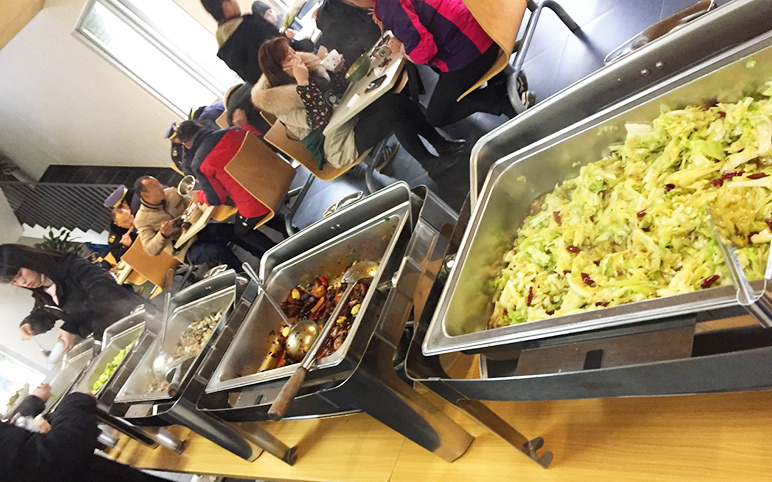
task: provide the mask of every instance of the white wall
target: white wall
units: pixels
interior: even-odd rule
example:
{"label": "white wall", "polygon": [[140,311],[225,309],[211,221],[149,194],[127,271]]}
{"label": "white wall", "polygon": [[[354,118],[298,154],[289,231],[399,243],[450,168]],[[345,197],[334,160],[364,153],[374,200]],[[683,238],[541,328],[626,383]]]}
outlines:
{"label": "white wall", "polygon": [[86,0],[48,0],[44,8],[0,53],[0,145],[5,153],[33,177],[38,178],[50,164],[164,166],[169,165],[169,147],[162,134],[176,115],[153,96],[78,40],[71,34]]}

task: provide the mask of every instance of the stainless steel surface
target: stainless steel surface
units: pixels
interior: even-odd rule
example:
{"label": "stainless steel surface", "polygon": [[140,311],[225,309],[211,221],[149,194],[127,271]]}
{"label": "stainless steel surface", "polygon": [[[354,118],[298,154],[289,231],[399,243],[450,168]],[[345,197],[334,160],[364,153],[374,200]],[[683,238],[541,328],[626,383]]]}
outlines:
{"label": "stainless steel surface", "polygon": [[[703,104],[707,99],[736,100],[751,92],[755,92],[769,80],[772,69],[772,34],[768,32],[762,36],[703,63],[524,149],[502,159],[491,172],[473,214],[423,345],[424,353],[429,355],[462,350],[478,349],[528,340],[687,314],[735,305],[735,290],[730,285],[685,294],[584,312],[490,330],[486,328],[492,305],[491,296],[483,291],[484,282],[497,275],[503,254],[510,248],[517,229],[527,214],[530,203],[539,196],[552,190],[557,183],[576,175],[581,166],[599,159],[607,146],[622,139],[626,122],[652,121],[659,113],[661,104],[677,107]],[[752,285],[757,291],[764,282],[756,281]]]}
{"label": "stainless steel surface", "polygon": [[[771,30],[772,3],[767,0],[734,0],[691,22],[682,28],[650,43],[617,62],[605,67],[534,106],[510,121],[486,134],[474,146],[470,161],[470,194],[473,207],[477,203],[484,181],[495,163],[509,154],[526,147],[570,125],[589,117],[624,98],[658,83],[703,61],[707,56],[728,50]],[[646,70],[649,75],[641,75],[641,70]]]}
{"label": "stainless steel surface", "polygon": [[[174,268],[170,268],[167,272],[163,289],[165,289],[160,333],[159,336],[159,342],[160,346],[164,346],[164,342],[170,316],[171,303],[173,288]],[[172,368],[173,359],[169,353],[162,351],[156,357],[153,361],[153,370],[158,377],[165,378]],[[181,186],[185,180],[184,178],[180,183]]]}
{"label": "stainless steel surface", "polygon": [[[145,322],[146,314],[144,310],[130,315],[116,322],[104,331],[102,349],[100,353],[94,357],[73,386],[71,392],[92,393],[91,388],[104,371],[106,367],[114,358],[122,350],[138,340],[145,329]],[[117,368],[108,380],[98,391],[97,395],[101,394],[111,383],[118,370]]]}
{"label": "stainless steel surface", "polygon": [[604,64],[608,64],[612,62],[616,61],[638,49],[650,42],[665,35],[678,28],[682,28],[687,23],[694,20],[700,16],[715,8],[715,4],[714,0],[700,0],[695,3],[680,11],[664,19],[641,32],[610,52],[604,59]]}
{"label": "stainless steel surface", "polygon": [[[271,269],[265,284],[268,293],[278,299],[282,299],[299,283],[312,280],[319,275],[333,280],[355,261],[368,260],[379,260],[383,265],[388,260],[397,241],[398,236],[409,217],[409,202],[404,202],[320,244],[301,254],[297,254]],[[290,376],[294,370],[293,365],[258,372],[266,357],[270,356],[271,334],[280,331],[282,319],[270,305],[262,292],[252,305],[249,316],[239,329],[207,386],[207,393],[238,388],[253,384]],[[336,366],[343,361],[356,334],[367,307],[375,292],[382,275],[379,271],[368,289],[359,312],[353,322],[346,339],[339,349],[319,361],[315,372]],[[264,254],[262,265],[271,264],[285,253],[292,252],[281,245],[290,244],[296,239],[291,238]],[[335,373],[334,378],[340,379],[341,373]],[[317,377],[316,382],[329,381]],[[344,215],[346,211],[338,213]]]}
{"label": "stainless steel surface", "polygon": [[65,354],[60,370],[50,383],[51,390],[49,398],[46,404],[46,412],[52,411],[56,406],[63,396],[67,394],[72,386],[89,363],[93,357],[93,353],[94,339],[90,337],[75,346],[72,350]]}
{"label": "stainless steel surface", "polygon": [[270,303],[277,313],[288,326],[293,325],[286,316],[281,308],[280,304],[276,300],[274,297],[267,292],[264,285],[257,274],[248,262],[241,265],[244,269],[246,274],[256,283],[263,293],[265,297]]}
{"label": "stainless steel surface", "polygon": [[285,343],[287,353],[295,359],[303,358],[319,336],[320,329],[317,323],[311,320],[303,320],[295,323],[290,330]]}
{"label": "stainless steel surface", "polygon": [[[158,337],[143,355],[139,362],[118,393],[115,399],[118,403],[161,400],[172,398],[166,391],[147,392],[150,384],[156,380],[156,375],[153,369],[153,362],[159,353],[173,353],[179,339],[187,327],[192,323],[222,311],[223,315],[218,322],[212,336],[225,324],[228,315],[227,311],[233,304],[235,300],[235,285],[231,285],[185,304],[174,303],[176,298],[172,300],[173,310],[167,326],[167,336],[163,347]],[[181,378],[187,378],[190,368]]]}

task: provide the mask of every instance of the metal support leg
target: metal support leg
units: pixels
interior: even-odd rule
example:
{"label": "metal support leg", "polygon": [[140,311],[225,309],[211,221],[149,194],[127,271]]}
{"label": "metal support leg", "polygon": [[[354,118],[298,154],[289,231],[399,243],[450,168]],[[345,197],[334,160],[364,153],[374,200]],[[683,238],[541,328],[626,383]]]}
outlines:
{"label": "metal support leg", "polygon": [[[381,353],[380,368],[374,364],[362,362],[359,368],[345,384],[350,384],[351,390],[337,403],[364,411],[374,418],[450,463],[462,456],[474,440],[470,434],[396,375],[391,363],[393,350],[375,348],[369,353]],[[386,343],[376,337],[370,344]]]}
{"label": "metal support leg", "polygon": [[290,465],[295,461],[295,449],[287,446],[271,434],[258,426],[251,426],[246,430],[239,425],[230,425],[211,415],[198,411],[194,404],[184,399],[179,399],[167,416],[174,423],[184,425],[218,445],[246,460],[251,462],[258,458],[264,450]]}
{"label": "metal support leg", "polygon": [[293,235],[296,231],[292,224],[295,215],[315,179],[314,175],[309,175],[309,176],[302,187],[289,208],[289,212],[285,218],[285,227],[286,231],[289,236]]}
{"label": "metal support leg", "polygon": [[122,419],[117,418],[105,412],[102,408],[98,407],[97,410],[97,419],[101,422],[136,440],[145,445],[153,448],[158,446],[159,441],[154,438],[152,434],[142,428],[134,426]]}
{"label": "metal support leg", "polygon": [[460,399],[456,401],[455,405],[467,414],[468,416],[487,428],[496,435],[522,452],[544,468],[548,468],[553,458],[552,452],[547,451],[540,456],[535,452],[542,447],[544,443],[543,437],[539,437],[529,440],[481,402],[476,400]]}
{"label": "metal support leg", "polygon": [[547,8],[551,9],[558,17],[569,29],[571,32],[575,32],[580,29],[580,27],[555,0],[543,0],[542,5]]}

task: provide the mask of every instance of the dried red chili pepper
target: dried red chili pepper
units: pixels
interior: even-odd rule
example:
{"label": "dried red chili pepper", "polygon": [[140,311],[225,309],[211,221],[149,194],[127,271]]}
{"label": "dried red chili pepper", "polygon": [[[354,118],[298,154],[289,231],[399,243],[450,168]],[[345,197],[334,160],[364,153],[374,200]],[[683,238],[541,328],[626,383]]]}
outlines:
{"label": "dried red chili pepper", "polygon": [[676,187],[674,184],[670,183],[665,185],[665,192],[669,192],[670,191]]}
{"label": "dried red chili pepper", "polygon": [[566,275],[571,273],[571,270],[564,270],[563,273],[563,275]]}
{"label": "dried red chili pepper", "polygon": [[562,223],[562,219],[561,215],[559,211],[554,211],[553,213],[553,217],[555,221],[558,225],[561,225]]}
{"label": "dried red chili pepper", "polygon": [[730,179],[734,177],[738,177],[744,175],[744,171],[740,170],[737,170],[733,171],[723,171],[721,175],[721,179]]}
{"label": "dried red chili pepper", "polygon": [[594,261],[592,262],[597,266],[599,266],[601,261],[599,260]]}
{"label": "dried red chili pepper", "polygon": [[714,187],[718,188],[722,186],[724,182],[724,179],[720,178],[716,178],[712,180],[711,183]]}
{"label": "dried red chili pepper", "polygon": [[532,287],[529,287],[529,290],[528,295],[526,301],[526,306],[530,306],[532,302],[533,298],[533,291]]}
{"label": "dried red chili pepper", "polygon": [[722,111],[718,111],[718,113],[719,117],[723,118],[726,117],[726,112]]}
{"label": "dried red chili pepper", "polygon": [[547,310],[546,313],[547,315],[551,315],[554,314],[555,311],[553,310]]}
{"label": "dried red chili pepper", "polygon": [[749,233],[747,237],[749,245],[751,242],[752,244],[752,242],[751,238],[755,235],[759,233],[758,231],[754,231],[754,232]]}
{"label": "dried red chili pepper", "polygon": [[704,289],[708,288],[720,278],[720,276],[718,275],[713,275],[706,278],[702,281],[701,286]]}
{"label": "dried red chili pepper", "polygon": [[326,287],[329,285],[328,282],[325,277],[320,277],[318,278],[320,282],[320,283]]}
{"label": "dried red chili pepper", "polygon": [[646,211],[644,210],[640,210],[642,211],[637,212],[637,216],[638,218],[642,218],[646,215]]}
{"label": "dried red chili pepper", "polygon": [[606,301],[602,302],[596,302],[595,305],[598,306],[607,307],[609,304],[609,302],[605,302]]}
{"label": "dried red chili pepper", "polygon": [[577,247],[573,245],[570,245],[566,247],[566,250],[570,252],[575,254],[580,252],[581,251],[580,248]]}
{"label": "dried red chili pepper", "polygon": [[748,179],[758,179],[766,177],[768,177],[768,174],[764,173],[755,173],[747,176]]}
{"label": "dried red chili pepper", "polygon": [[581,273],[581,277],[583,282],[588,285],[592,287],[595,287],[595,283],[590,276],[586,273]]}
{"label": "dried red chili pepper", "polygon": [[772,219],[765,219],[765,222],[770,230],[772,231]]}

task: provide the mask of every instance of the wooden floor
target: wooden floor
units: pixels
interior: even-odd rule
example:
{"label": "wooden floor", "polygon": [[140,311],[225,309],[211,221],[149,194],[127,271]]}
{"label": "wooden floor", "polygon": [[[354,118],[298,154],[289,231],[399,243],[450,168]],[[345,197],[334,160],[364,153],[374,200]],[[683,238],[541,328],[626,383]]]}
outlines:
{"label": "wooden floor", "polygon": [[[161,448],[152,451],[132,441],[122,441],[116,452],[120,461],[141,467],[201,474],[217,474],[268,480],[359,481],[443,481],[507,480],[514,476],[527,481],[582,481],[595,480],[624,481],[707,481],[717,480],[772,481],[772,465],[769,453],[772,442],[772,391],[652,398],[602,399],[537,402],[495,402],[488,405],[528,437],[543,436],[554,457],[552,467],[545,470],[446,403],[447,412],[477,438],[468,452],[456,462],[449,464],[363,414],[323,420],[268,423],[262,425],[289,445],[298,445],[299,460],[293,468],[266,454],[250,464],[228,453],[204,439],[177,427],[172,430],[188,439],[188,448],[181,457]],[[428,394],[437,405],[445,402]]]}

